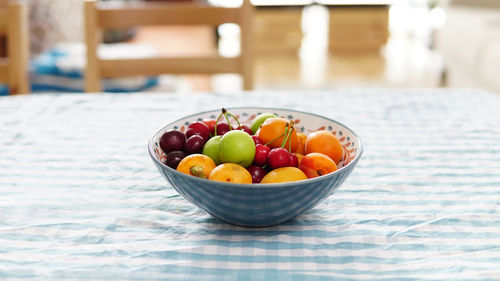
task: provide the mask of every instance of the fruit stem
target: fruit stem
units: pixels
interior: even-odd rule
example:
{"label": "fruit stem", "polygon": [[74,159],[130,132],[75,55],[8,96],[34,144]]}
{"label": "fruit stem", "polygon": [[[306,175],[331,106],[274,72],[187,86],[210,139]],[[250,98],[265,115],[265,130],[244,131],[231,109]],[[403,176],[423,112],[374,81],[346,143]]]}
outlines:
{"label": "fruit stem", "polygon": [[285,128],[285,132],[286,136],[283,141],[281,147],[285,147],[284,146],[288,140],[289,144],[288,151],[291,152],[291,135],[294,129],[294,125],[293,120],[290,120],[287,127]]}
{"label": "fruit stem", "polygon": [[203,171],[203,167],[199,165],[195,165],[190,168],[190,172],[192,175],[197,177],[206,179],[207,178],[204,174]]}
{"label": "fruit stem", "polygon": [[222,112],[221,113],[216,120],[215,125],[215,129],[214,131],[216,137],[217,135],[217,125],[220,119],[226,111],[223,107],[222,110]]}
{"label": "fruit stem", "polygon": [[[216,127],[219,120],[222,116],[223,115],[226,119],[228,123],[229,128],[231,129],[229,130],[233,130],[233,129],[229,120],[228,115],[228,111],[224,108],[222,108],[221,113],[218,118],[216,122]],[[215,135],[217,135],[216,130],[215,128]]]}
{"label": "fruit stem", "polygon": [[266,146],[282,137],[286,134],[284,133],[274,139],[270,141],[265,144]]}
{"label": "fruit stem", "polygon": [[289,131],[288,127],[289,126],[285,127],[284,137],[280,147],[283,148],[286,143],[287,139],[288,139]]}
{"label": "fruit stem", "polygon": [[216,120],[215,125],[215,130],[214,132],[216,137],[217,135],[217,125],[220,120],[222,117],[223,116],[225,117],[229,126],[230,130],[233,130],[233,128],[231,125],[231,123],[228,116],[231,116],[237,122],[238,126],[238,128],[241,128],[241,125],[238,119],[238,118],[229,112],[224,108],[222,108],[221,111],[221,113]]}
{"label": "fruit stem", "polygon": [[232,114],[228,112],[226,113],[233,118],[235,121],[236,119],[237,125],[238,123],[238,128],[241,128],[241,125],[237,117]]}
{"label": "fruit stem", "polygon": [[229,120],[227,112],[225,112],[224,115],[228,123],[230,130],[234,130],[233,129]]}

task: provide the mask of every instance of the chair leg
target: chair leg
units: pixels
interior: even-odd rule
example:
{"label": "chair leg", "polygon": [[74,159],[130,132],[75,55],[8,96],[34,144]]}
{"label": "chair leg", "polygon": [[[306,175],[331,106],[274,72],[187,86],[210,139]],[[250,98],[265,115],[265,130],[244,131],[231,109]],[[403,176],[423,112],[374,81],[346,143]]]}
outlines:
{"label": "chair leg", "polygon": [[251,44],[252,40],[252,27],[253,7],[249,0],[244,0],[242,6],[243,4],[243,15],[242,24],[240,25],[241,31],[241,41],[242,63],[243,89],[246,90],[252,90],[253,86],[253,45]]}
{"label": "chair leg", "polygon": [[443,68],[441,72],[440,79],[440,87],[448,87],[448,82],[449,84],[448,77],[448,70],[445,68]]}
{"label": "chair leg", "polygon": [[8,45],[9,67],[9,77],[11,88],[11,93],[16,94],[22,94],[29,93],[30,91],[28,75],[29,51],[28,26],[27,17],[27,11],[24,6],[19,3],[14,3],[9,5],[8,10],[8,37],[7,41]]}
{"label": "chair leg", "polygon": [[102,31],[98,28],[97,23],[97,11],[95,5],[95,1],[85,1],[85,31],[86,53],[87,62],[85,72],[85,92],[101,92],[101,84],[99,68],[98,54],[97,52],[99,44],[102,39]]}

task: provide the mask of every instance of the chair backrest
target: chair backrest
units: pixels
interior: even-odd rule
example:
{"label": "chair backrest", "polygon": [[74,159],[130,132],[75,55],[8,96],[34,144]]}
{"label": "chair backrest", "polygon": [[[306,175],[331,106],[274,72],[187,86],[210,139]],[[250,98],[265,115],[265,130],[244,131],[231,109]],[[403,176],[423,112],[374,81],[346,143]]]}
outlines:
{"label": "chair backrest", "polygon": [[9,93],[12,94],[30,93],[28,78],[29,47],[27,10],[23,4],[13,2],[6,5],[0,5],[0,35],[4,35],[7,40],[7,57],[0,59],[0,84],[6,84],[9,88]]}
{"label": "chair backrest", "polygon": [[[199,1],[188,2],[148,3],[125,3],[118,6],[114,3],[98,3],[94,0],[85,0],[85,36],[87,55],[87,62],[85,78],[85,87],[87,92],[101,92],[101,78],[109,78],[140,75],[180,74],[198,74],[239,73],[243,79],[243,89],[248,90],[252,88],[252,64],[250,40],[251,34],[251,20],[253,8],[248,0],[243,0],[243,4],[239,7],[215,7]],[[98,56],[97,50],[102,38],[102,30],[106,28],[113,29],[119,29],[140,26],[163,25],[209,25],[216,26],[225,23],[234,23],[239,25],[241,30],[241,51],[238,57],[223,57],[219,55],[190,57],[165,57],[118,59],[103,59]]]}

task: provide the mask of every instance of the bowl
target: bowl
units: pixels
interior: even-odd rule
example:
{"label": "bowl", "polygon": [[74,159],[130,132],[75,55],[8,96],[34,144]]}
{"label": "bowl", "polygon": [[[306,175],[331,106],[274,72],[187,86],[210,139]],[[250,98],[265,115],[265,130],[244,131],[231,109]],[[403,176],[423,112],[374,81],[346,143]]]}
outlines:
{"label": "bowl", "polygon": [[169,123],[154,134],[148,144],[148,150],[153,162],[163,177],[170,183],[172,187],[188,201],[215,217],[227,223],[240,226],[253,227],[263,227],[276,225],[289,220],[311,209],[330,196],[337,190],[350,174],[362,155],[363,145],[357,134],[346,126],[334,120],[319,115],[293,110],[274,108],[239,107],[226,109],[239,119],[241,123],[249,125],[258,114],[265,112],[271,112],[289,120],[294,120],[297,131],[307,134],[317,130],[329,130],[339,139],[343,147],[344,153],[336,171],[323,176],[295,182],[264,184],[238,184],[214,181],[200,178],[181,173],[165,165],[166,156],[159,144],[159,140],[163,133],[172,129],[184,131],[191,122],[217,118],[221,110],[213,110],[190,115]]}

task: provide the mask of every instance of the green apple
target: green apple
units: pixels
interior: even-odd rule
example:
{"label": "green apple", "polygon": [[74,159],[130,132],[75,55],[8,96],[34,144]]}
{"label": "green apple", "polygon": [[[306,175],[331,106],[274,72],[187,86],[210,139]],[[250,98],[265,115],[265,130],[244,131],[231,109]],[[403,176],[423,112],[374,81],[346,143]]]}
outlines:
{"label": "green apple", "polygon": [[219,159],[219,145],[221,138],[221,136],[215,136],[211,138],[205,143],[205,144],[202,151],[203,154],[209,156],[216,164],[217,165],[221,164],[220,160]]}
{"label": "green apple", "polygon": [[278,116],[272,113],[261,113],[255,118],[251,124],[250,128],[253,134],[255,134],[261,125],[265,120],[269,118],[273,118],[278,117]]}
{"label": "green apple", "polygon": [[233,163],[238,164],[244,167],[249,166],[253,162],[255,154],[255,144],[253,140],[249,134],[243,131],[239,130],[232,130],[223,135],[219,143],[219,158],[222,163]]}

